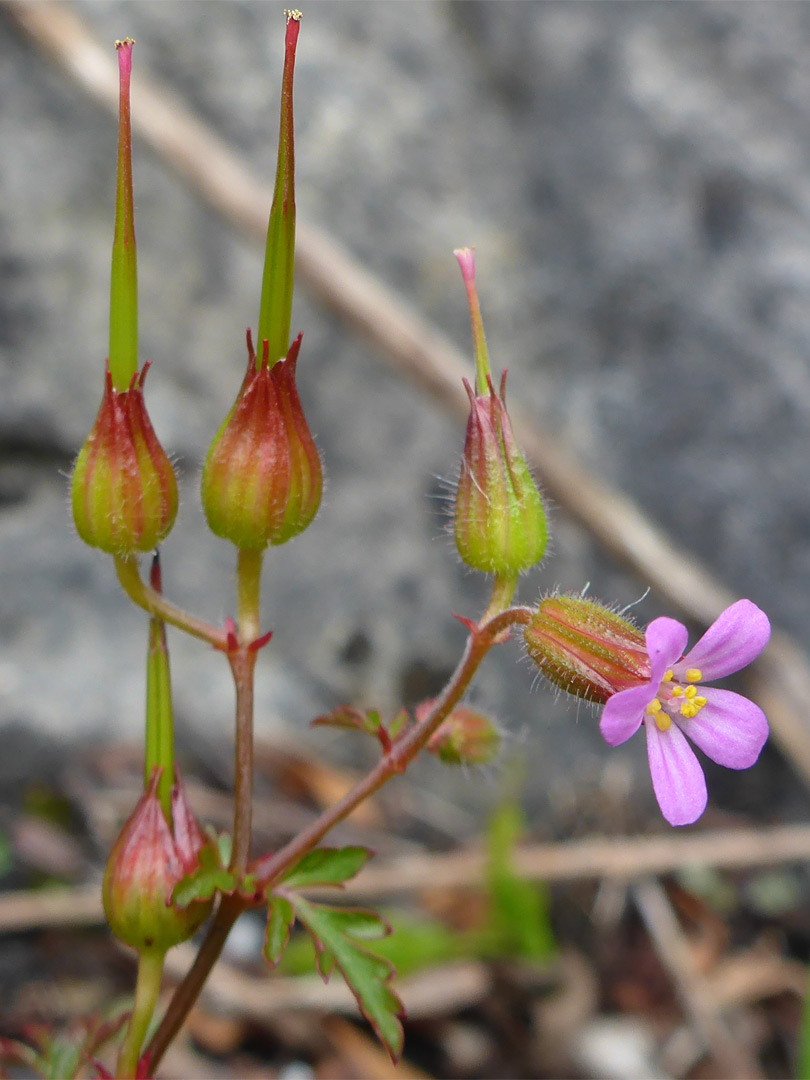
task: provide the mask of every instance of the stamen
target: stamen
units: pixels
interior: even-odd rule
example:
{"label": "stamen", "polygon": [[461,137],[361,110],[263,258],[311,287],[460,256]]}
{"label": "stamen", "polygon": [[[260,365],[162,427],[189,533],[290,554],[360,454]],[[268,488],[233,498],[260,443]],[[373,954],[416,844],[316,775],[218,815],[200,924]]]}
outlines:
{"label": "stamen", "polygon": [[669,670],[665,672],[662,681],[664,682],[668,682],[672,681],[673,677],[673,670]]}
{"label": "stamen", "polygon": [[680,710],[681,715],[687,719],[692,719],[700,712],[707,702],[706,698],[700,697],[696,697],[690,700],[685,700],[682,704]]}
{"label": "stamen", "polygon": [[697,689],[695,685],[691,685],[686,687],[684,691],[684,696],[688,699],[694,699],[697,693]]}
{"label": "stamen", "polygon": [[685,676],[686,681],[690,683],[697,683],[701,682],[703,678],[701,669],[691,668],[686,671]]}
{"label": "stamen", "polygon": [[655,698],[647,705],[646,710],[647,715],[653,717],[662,711],[662,705],[659,699]]}
{"label": "stamen", "polygon": [[659,731],[664,732],[670,728],[672,724],[672,720],[666,713],[662,711],[655,716],[655,723]]}
{"label": "stamen", "polygon": [[675,685],[672,690],[672,696],[677,698],[684,696],[684,691],[683,687],[679,685]]}

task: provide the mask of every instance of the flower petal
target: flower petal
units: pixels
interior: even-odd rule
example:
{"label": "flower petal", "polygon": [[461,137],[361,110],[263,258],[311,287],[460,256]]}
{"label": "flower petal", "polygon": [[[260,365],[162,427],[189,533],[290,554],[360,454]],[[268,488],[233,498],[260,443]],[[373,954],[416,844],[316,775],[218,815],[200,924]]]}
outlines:
{"label": "flower petal", "polygon": [[769,734],[768,722],[761,709],[743,696],[722,689],[701,687],[701,691],[708,702],[693,719],[676,718],[676,722],[683,731],[707,756],[720,765],[734,769],[747,769],[756,762]]}
{"label": "flower petal", "polygon": [[689,668],[700,669],[702,676],[701,681],[710,681],[735,673],[748,665],[763,651],[770,637],[770,623],[765,613],[749,600],[744,599],[736,602],[722,613],[677,667],[676,677]]}
{"label": "flower petal", "polygon": [[657,688],[666,670],[673,667],[682,657],[688,641],[688,633],[685,626],[676,620],[666,617],[661,617],[649,624],[646,630],[645,637],[652,668],[651,683]]}
{"label": "flower petal", "polygon": [[654,792],[663,815],[670,824],[675,826],[691,824],[701,816],[707,804],[707,790],[702,768],[680,729],[674,724],[665,732],[660,731],[653,720],[646,723],[648,756]]}
{"label": "flower petal", "polygon": [[654,683],[633,687],[615,694],[610,697],[604,707],[600,721],[600,730],[607,743],[612,746],[617,746],[628,740],[638,729],[641,724],[646,707],[656,695],[658,684],[658,680]]}

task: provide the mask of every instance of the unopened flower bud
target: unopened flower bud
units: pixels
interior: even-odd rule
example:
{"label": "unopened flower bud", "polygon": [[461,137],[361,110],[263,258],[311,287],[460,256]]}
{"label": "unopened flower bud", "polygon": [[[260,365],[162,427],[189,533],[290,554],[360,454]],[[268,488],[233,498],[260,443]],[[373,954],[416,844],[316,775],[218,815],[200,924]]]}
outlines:
{"label": "unopened flower bud", "polygon": [[643,633],[626,618],[591,600],[578,596],[558,595],[542,600],[523,633],[529,656],[549,681],[569,693],[593,702],[604,703],[615,693],[649,682],[651,667]]}
{"label": "unopened flower bud", "polygon": [[464,384],[471,404],[455,507],[454,531],[457,548],[463,561],[474,569],[508,578],[515,578],[541,561],[547,545],[547,525],[541,497],[527,464],[514,438],[505,400],[506,371],[502,375],[499,394],[494,388],[475,281],[474,253],[466,248],[455,251],[467,291],[470,309],[476,362],[476,392],[465,379]]}
{"label": "unopened flower bud", "polygon": [[139,375],[134,375],[127,391],[118,391],[107,370],[102,401],[95,423],[78,457],[73,474],[71,495],[74,520],[79,536],[88,544],[114,555],[124,555],[152,550],[164,539],[173,526],[178,506],[177,482],[172,465],[154,433],[143,399],[143,386],[148,364]]}
{"label": "unopened flower bud", "polygon": [[442,762],[452,765],[485,765],[491,763],[496,757],[500,747],[501,737],[494,723],[486,715],[467,707],[462,706],[453,710],[428,742],[426,749],[437,756]]}
{"label": "unopened flower bud", "polygon": [[139,951],[152,950],[163,951],[191,937],[211,911],[211,901],[196,901],[183,908],[171,905],[171,897],[176,884],[199,868],[201,852],[207,843],[191,811],[179,778],[172,791],[172,827],[167,823],[157,792],[160,770],[155,769],[148,786],[122,830],[109,857],[103,883],[104,910],[113,934],[125,943]]}
{"label": "unopened flower bud", "polygon": [[471,404],[456,500],[454,526],[456,543],[461,559],[475,570],[513,577],[534,566],[542,559],[547,544],[547,525],[540,495],[524,458],[514,439],[505,403],[505,372],[498,395],[488,377],[488,394],[475,394],[466,379],[465,385]]}
{"label": "unopened flower bud", "polygon": [[237,400],[209,450],[202,478],[202,500],[209,526],[214,533],[244,549],[262,550],[269,544],[282,544],[308,527],[320,505],[323,480],[321,462],[302,409],[295,382],[296,365],[301,339],[300,334],[290,349],[286,360],[269,365],[266,348],[258,365],[248,336],[249,366]]}

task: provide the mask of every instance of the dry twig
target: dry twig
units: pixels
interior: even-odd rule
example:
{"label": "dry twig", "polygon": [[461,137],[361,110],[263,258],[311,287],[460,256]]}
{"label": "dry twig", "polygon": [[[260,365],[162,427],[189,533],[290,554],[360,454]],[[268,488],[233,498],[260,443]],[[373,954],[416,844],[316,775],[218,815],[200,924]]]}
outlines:
{"label": "dry twig", "polygon": [[[357,1015],[357,1003],[352,993],[342,980],[334,978],[325,984],[318,976],[301,976],[287,979],[274,977],[270,974],[259,976],[245,974],[226,962],[220,960],[205,984],[203,999],[216,1006],[262,1022],[270,1015],[296,1010],[317,1011]],[[426,970],[397,981],[397,994],[402,1000],[409,1018],[413,1019],[451,1013],[475,1004],[486,996],[491,985],[486,966],[475,962],[460,962]],[[193,962],[197,950],[185,943],[167,953],[166,976],[179,981]]]}
{"label": "dry twig", "polygon": [[[512,860],[515,872],[528,880],[555,882],[581,879],[628,880],[652,874],[666,873],[700,863],[726,869],[740,869],[810,860],[810,826],[785,826],[771,829],[722,831],[637,838],[609,837],[517,847]],[[348,883],[343,894],[350,900],[395,896],[434,889],[475,888],[481,884],[487,860],[483,852],[467,850],[445,854],[408,855],[368,865],[354,881]],[[0,895],[0,934],[45,927],[99,924],[103,920],[99,885],[49,892],[40,890],[22,891]]]}
{"label": "dry twig", "polygon": [[663,887],[653,878],[636,883],[632,890],[635,902],[661,960],[671,977],[686,1014],[724,1075],[742,1080],[754,1080],[762,1075],[758,1067],[745,1047],[731,1032],[708,982],[697,969],[689,942],[682,930]]}

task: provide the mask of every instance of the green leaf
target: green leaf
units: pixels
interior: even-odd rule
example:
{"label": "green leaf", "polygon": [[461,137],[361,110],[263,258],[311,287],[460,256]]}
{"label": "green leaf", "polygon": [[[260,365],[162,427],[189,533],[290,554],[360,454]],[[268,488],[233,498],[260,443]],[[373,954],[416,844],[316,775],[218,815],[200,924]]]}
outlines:
{"label": "green leaf", "polygon": [[317,717],[311,722],[311,726],[329,726],[357,730],[370,735],[376,735],[381,727],[381,718],[377,710],[369,709],[364,713],[352,706],[339,706],[330,713]]}
{"label": "green leaf", "polygon": [[316,949],[318,969],[325,981],[336,965],[355,997],[363,1014],[368,1020],[395,1062],[400,1058],[403,1044],[403,1033],[400,1018],[403,1014],[403,1005],[389,985],[394,973],[393,965],[356,944],[356,938],[367,939],[373,927],[374,936],[388,929],[382,920],[372,912],[337,909],[314,903],[295,893],[289,898],[297,916],[312,936]]}
{"label": "green leaf", "polygon": [[232,852],[232,843],[230,835],[226,832],[217,833],[213,827],[208,825],[205,830],[207,834],[213,842],[219,866],[225,868],[229,865]]}
{"label": "green leaf", "polygon": [[250,897],[255,894],[258,886],[258,882],[256,874],[246,874],[241,880],[239,884],[239,890],[242,895]]}
{"label": "green leaf", "polygon": [[389,736],[392,740],[396,738],[409,722],[410,718],[408,711],[403,707],[393,718],[388,726],[388,732]]}
{"label": "green leaf", "polygon": [[44,1052],[39,1065],[46,1080],[63,1080],[76,1077],[82,1062],[83,1052],[82,1046],[67,1038],[61,1038],[57,1036],[53,1038]]}
{"label": "green leaf", "polygon": [[202,866],[192,874],[185,878],[176,885],[172,894],[172,903],[182,908],[187,906],[196,901],[207,901],[218,891],[225,893],[231,893],[236,887],[236,882],[232,874],[218,866],[208,867]]}
{"label": "green leaf", "polygon": [[271,899],[268,909],[268,917],[264,948],[264,956],[270,966],[275,967],[281,959],[289,939],[291,927],[296,915],[290,902],[283,898],[275,896]]}
{"label": "green leaf", "polygon": [[[391,925],[392,933],[374,945],[375,953],[390,962],[401,977],[431,966],[441,965],[460,959],[476,959],[502,955],[490,930],[454,931],[435,919],[409,916],[399,911],[393,911],[386,914],[384,925]],[[315,962],[314,946],[309,935],[293,938],[286,950],[279,969],[288,976],[301,976],[311,972]]]}
{"label": "green leaf", "polygon": [[354,877],[360,870],[371,855],[369,849],[362,847],[326,848],[314,849],[303,857],[287,874],[283,879],[284,889],[294,889],[330,885],[339,886]]}

